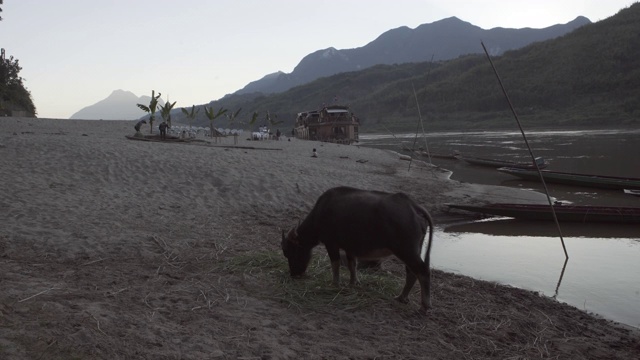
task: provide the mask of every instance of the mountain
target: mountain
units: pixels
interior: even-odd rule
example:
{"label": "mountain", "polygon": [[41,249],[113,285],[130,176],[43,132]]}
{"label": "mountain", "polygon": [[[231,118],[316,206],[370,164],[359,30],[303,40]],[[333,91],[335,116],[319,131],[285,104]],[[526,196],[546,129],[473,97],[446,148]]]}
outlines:
{"label": "mountain", "polygon": [[[233,102],[238,102],[238,96],[244,96],[253,99],[256,94],[270,94],[281,93],[300,85],[306,84],[321,78],[337,74],[358,71],[380,65],[419,63],[431,60],[438,61],[445,61],[469,54],[482,53],[481,40],[488,45],[491,55],[499,55],[509,50],[520,48],[532,43],[559,37],[592,22],[584,17],[578,17],[569,23],[556,25],[541,29],[513,29],[497,28],[486,30],[454,17],[422,25],[414,29],[402,27],[385,32],[376,39],[361,48],[341,50],[330,48],[316,51],[304,57],[291,73],[278,72],[267,75],[260,79],[247,84],[244,88],[224,97],[234,96]],[[146,115],[134,105],[137,103],[148,104],[151,97],[145,96],[138,98],[133,93],[117,89],[107,98],[72,115],[70,119],[137,119]],[[180,112],[176,112],[177,118],[181,116]],[[203,111],[199,118],[204,119]]]}
{"label": "mountain", "polygon": [[[519,49],[509,50],[498,56],[491,54],[491,64],[484,54],[471,54],[444,61],[428,61],[387,65],[376,65],[370,68],[323,77],[280,93],[265,94],[261,93],[230,95],[208,104],[216,108],[243,109],[244,118],[258,111],[261,121],[267,112],[283,122],[279,129],[291,129],[297,112],[317,109],[322,103],[331,103],[336,95],[340,104],[349,105],[361,121],[360,132],[415,132],[418,116],[424,119],[427,130],[515,129],[514,118],[500,86],[501,82],[525,128],[553,129],[562,127],[635,128],[640,126],[640,9],[640,3],[635,3],[613,16],[595,23],[585,25],[561,37],[532,43]],[[499,75],[500,83],[493,70],[492,62]]]}
{"label": "mountain", "polygon": [[243,94],[260,92],[265,94],[283,92],[295,86],[304,84],[319,78],[345,72],[362,70],[378,64],[396,64],[422,62],[432,59],[436,61],[453,59],[463,55],[482,53],[481,41],[490,46],[489,52],[495,56],[500,55],[506,51],[523,47],[531,43],[559,37],[592,22],[585,17],[580,16],[568,23],[556,25],[541,29],[524,28],[520,29],[495,28],[486,30],[454,17],[448,18],[428,24],[421,25],[414,29],[403,27],[387,31],[368,44],[360,48],[340,50],[330,48],[316,51],[304,57],[290,74],[279,72],[267,75],[261,79],[250,83],[234,94]]}
{"label": "mountain", "polygon": [[[73,114],[69,119],[100,120],[133,120],[143,117],[146,113],[137,107],[136,104],[139,103],[147,105],[151,101],[151,96],[137,96],[131,92],[122,90],[114,90],[108,97],[92,105],[86,107]],[[158,99],[159,105],[164,105],[164,100]]]}

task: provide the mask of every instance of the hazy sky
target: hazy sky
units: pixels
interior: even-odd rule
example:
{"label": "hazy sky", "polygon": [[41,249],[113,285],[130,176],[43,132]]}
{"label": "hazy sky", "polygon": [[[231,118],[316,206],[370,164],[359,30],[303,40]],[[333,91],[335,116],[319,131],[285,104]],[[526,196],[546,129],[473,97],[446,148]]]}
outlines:
{"label": "hazy sky", "polygon": [[277,71],[290,72],[304,56],[317,50],[331,47],[345,49],[361,47],[372,41],[385,31],[402,26],[414,27],[453,16],[485,29],[497,27],[512,28],[541,28],[570,21],[582,15],[594,22],[608,18],[636,1],[628,0],[290,0],[4,0],[0,33],[0,47],[19,60],[27,89],[31,92],[39,117],[67,118],[84,107],[100,101],[117,89],[131,91],[138,96],[150,94],[152,89],[162,92],[162,98],[177,102],[176,107],[189,107],[193,104],[203,104],[239,90],[250,82]]}

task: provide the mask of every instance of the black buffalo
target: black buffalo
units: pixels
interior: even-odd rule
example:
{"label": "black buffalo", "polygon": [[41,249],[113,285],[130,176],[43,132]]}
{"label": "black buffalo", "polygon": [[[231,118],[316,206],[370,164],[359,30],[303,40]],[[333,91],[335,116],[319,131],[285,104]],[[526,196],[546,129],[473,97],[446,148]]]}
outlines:
{"label": "black buffalo", "polygon": [[[431,307],[430,290],[430,252],[433,233],[433,221],[426,209],[419,205],[404,193],[391,193],[363,190],[347,187],[338,187],[329,190],[320,196],[312,210],[297,228],[291,229],[287,235],[282,231],[282,250],[288,260],[291,276],[298,276],[304,274],[310,261],[313,248],[321,243],[325,245],[330,259],[333,275],[333,283],[337,285],[339,280],[340,250],[345,251],[350,275],[350,284],[357,283],[356,267],[356,259],[368,260],[381,258],[393,254],[405,263],[406,273],[406,282],[402,292],[396,299],[402,302],[408,302],[408,296],[417,278],[421,287],[421,308],[425,310]],[[420,256],[428,226],[429,236],[425,259]]]}

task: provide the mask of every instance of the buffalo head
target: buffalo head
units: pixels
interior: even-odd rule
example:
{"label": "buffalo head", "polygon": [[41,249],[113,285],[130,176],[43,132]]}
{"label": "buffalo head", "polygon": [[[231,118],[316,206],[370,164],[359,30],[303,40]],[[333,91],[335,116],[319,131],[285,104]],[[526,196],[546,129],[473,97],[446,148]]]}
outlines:
{"label": "buffalo head", "polygon": [[306,247],[301,243],[297,233],[296,228],[292,228],[285,237],[285,230],[282,230],[282,241],[281,245],[284,255],[288,260],[289,267],[291,276],[299,276],[304,274],[310,261],[312,252],[310,247]]}

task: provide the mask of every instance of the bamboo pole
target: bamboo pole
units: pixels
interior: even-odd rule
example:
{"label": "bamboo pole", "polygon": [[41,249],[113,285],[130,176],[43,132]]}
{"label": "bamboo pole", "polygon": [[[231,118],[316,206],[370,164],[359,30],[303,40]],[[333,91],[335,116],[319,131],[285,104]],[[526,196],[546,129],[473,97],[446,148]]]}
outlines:
{"label": "bamboo pole", "polygon": [[534,165],[537,171],[544,189],[559,235],[565,255],[565,259],[569,258],[563,237],[560,225],[545,181],[541,171],[535,159],[535,158],[517,114],[509,97],[506,91],[502,81],[492,60],[483,42],[480,42],[495,74],[504,95],[507,101],[516,121],[524,140]]}
{"label": "bamboo pole", "polygon": [[[418,130],[418,125],[422,125],[423,138],[425,143],[425,147],[429,160],[429,162],[432,166],[432,162],[430,153],[427,142],[424,126],[423,119],[422,119],[420,107],[417,95],[413,82],[412,83],[412,88],[417,107],[419,118],[419,123],[416,124],[416,130],[414,140],[412,147],[412,155],[409,164],[408,171],[410,171],[411,166],[413,158],[413,154],[415,153],[415,145],[417,140]],[[432,55],[426,79],[427,82],[430,75],[431,67],[433,63],[433,59],[434,55]]]}

